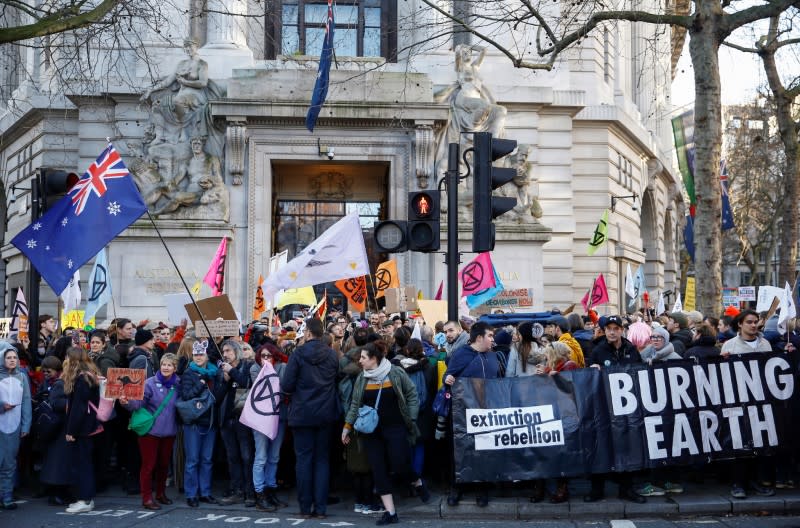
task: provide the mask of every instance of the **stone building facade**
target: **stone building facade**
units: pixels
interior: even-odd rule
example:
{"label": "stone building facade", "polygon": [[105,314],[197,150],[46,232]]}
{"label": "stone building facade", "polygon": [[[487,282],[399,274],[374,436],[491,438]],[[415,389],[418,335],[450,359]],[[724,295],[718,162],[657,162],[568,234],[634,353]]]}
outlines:
{"label": "stone building facade", "polygon": [[[8,308],[30,265],[8,241],[30,221],[29,181],[37,167],[58,167],[83,172],[111,138],[136,178],[187,284],[202,279],[221,237],[229,237],[226,290],[237,310],[249,315],[259,274],[266,274],[269,256],[286,248],[291,256],[347,211],[359,210],[372,267],[383,258],[371,246],[371,226],[381,218],[405,219],[408,191],[435,188],[443,172],[440,151],[458,110],[448,87],[467,95],[477,76],[482,84],[473,99],[483,101],[479,116],[468,114],[476,130],[492,130],[521,144],[512,162],[520,174],[519,186],[505,188],[525,206],[498,220],[494,262],[507,289],[533,288],[534,309],[565,307],[581,299],[598,273],[604,273],[612,301],[603,313],[619,311],[626,264],[645,265],[648,290],[673,290],[680,279],[676,248],[684,211],[679,182],[673,168],[669,127],[671,64],[669,37],[657,42],[658,29],[622,23],[601,30],[558,60],[552,72],[516,70],[497,52],[470,47],[459,37],[438,38],[422,52],[402,52],[425,31],[408,24],[419,3],[370,0],[346,3],[336,30],[345,36],[332,73],[330,90],[313,134],[303,125],[317,71],[320,27],[314,13],[323,4],[300,0],[272,0],[262,25],[253,30],[253,5],[247,18],[244,4],[215,0],[229,11],[210,9],[209,16],[171,31],[192,37],[186,44],[152,44],[150,64],[134,56],[122,60],[136,76],[138,87],[108,83],[101,89],[79,90],[68,83],[45,95],[33,79],[18,75],[3,95],[0,122],[0,159],[5,211],[2,279]],[[100,319],[117,315],[134,319],[167,317],[162,295],[183,291],[183,286],[150,222],[143,217],[108,247],[115,302],[100,312]],[[445,273],[442,254],[396,254],[403,283],[414,284],[431,298]],[[587,244],[604,210],[610,207],[617,196],[609,223],[609,243],[589,258]],[[42,312],[56,311],[55,297],[43,283]],[[470,251],[471,227],[461,222],[460,250]],[[349,8],[363,23],[346,25]],[[29,50],[28,63],[41,64],[36,50]],[[157,82],[146,79],[144,71],[156,71]]]}

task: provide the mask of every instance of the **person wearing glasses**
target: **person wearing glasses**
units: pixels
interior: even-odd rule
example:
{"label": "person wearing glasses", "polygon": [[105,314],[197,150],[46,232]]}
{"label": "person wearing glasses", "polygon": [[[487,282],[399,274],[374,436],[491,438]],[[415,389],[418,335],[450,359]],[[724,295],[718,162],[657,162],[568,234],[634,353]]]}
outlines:
{"label": "person wearing glasses", "polygon": [[643,349],[640,354],[642,361],[650,365],[659,361],[678,360],[683,358],[675,351],[674,346],[669,340],[669,332],[663,327],[659,326],[652,329],[652,334],[650,337],[650,344]]}

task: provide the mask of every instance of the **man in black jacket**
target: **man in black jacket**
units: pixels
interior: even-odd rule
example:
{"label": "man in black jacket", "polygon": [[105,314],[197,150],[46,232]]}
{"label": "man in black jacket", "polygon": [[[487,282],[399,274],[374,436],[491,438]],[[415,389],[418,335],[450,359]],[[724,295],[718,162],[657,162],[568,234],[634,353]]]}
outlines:
{"label": "man in black jacket", "polygon": [[290,401],[288,424],[293,432],[296,457],[296,478],[301,516],[305,518],[325,518],[326,514],[329,480],[329,441],[334,423],[340,419],[341,412],[337,389],[338,362],[336,353],[321,341],[324,331],[322,322],[315,318],[306,320],[305,332],[310,336],[305,343],[294,350],[286,366],[281,390],[289,395]]}
{"label": "man in black jacket", "polygon": [[[636,347],[623,336],[623,322],[621,317],[616,314],[607,318],[604,328],[605,332],[605,337],[597,342],[593,348],[588,364],[593,368],[601,369],[621,365],[641,363],[641,357]],[[637,503],[645,503],[646,499],[634,491],[631,473],[618,473],[617,477],[619,484],[619,498]],[[604,499],[605,474],[592,474],[591,479],[591,492],[584,497],[584,502],[595,502]]]}

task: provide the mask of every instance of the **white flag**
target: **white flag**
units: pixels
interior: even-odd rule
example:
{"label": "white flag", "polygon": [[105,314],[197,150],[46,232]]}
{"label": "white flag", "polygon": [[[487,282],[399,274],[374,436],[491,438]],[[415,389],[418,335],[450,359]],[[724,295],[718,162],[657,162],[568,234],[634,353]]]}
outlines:
{"label": "white flag", "polygon": [[677,291],[676,300],[673,307],[672,312],[681,312],[684,310],[683,309],[680,292],[678,292]]}
{"label": "white flag", "polygon": [[636,299],[636,291],[630,263],[627,263],[626,275],[625,284],[625,293],[635,301]]}
{"label": "white flag", "polygon": [[28,309],[23,290],[20,286],[17,292],[16,299],[12,311],[12,318],[10,326],[10,331],[15,332],[19,332],[21,322],[23,327],[21,331],[27,333],[27,325]]}
{"label": "white flag", "polygon": [[329,228],[293,259],[266,279],[263,287],[265,297],[273,296],[281,289],[295,288],[366,275],[370,273],[360,222],[357,214],[353,213],[344,217]]}
{"label": "white flag", "polygon": [[104,247],[96,256],[94,265],[88,281],[88,299],[83,321],[85,325],[95,315],[99,308],[107,304],[111,299],[112,293],[111,280],[107,260],[106,251]]}
{"label": "white flag", "polygon": [[81,291],[79,286],[80,278],[80,274],[79,270],[76,270],[73,276],[70,280],[66,288],[61,292],[60,296],[64,304],[64,311],[67,312],[77,309],[80,305],[81,299]]}
{"label": "white flag", "polygon": [[659,291],[659,296],[656,311],[656,316],[658,316],[662,314],[666,311],[665,302],[663,292]]}
{"label": "white flag", "polygon": [[418,319],[417,321],[416,319],[414,328],[411,335],[411,338],[414,339],[422,340],[421,333],[421,329]]}
{"label": "white flag", "polygon": [[778,323],[778,330],[781,335],[785,334],[787,330],[787,321],[796,317],[797,315],[795,302],[793,297],[792,286],[786,281],[783,294],[779,305],[780,313]]}

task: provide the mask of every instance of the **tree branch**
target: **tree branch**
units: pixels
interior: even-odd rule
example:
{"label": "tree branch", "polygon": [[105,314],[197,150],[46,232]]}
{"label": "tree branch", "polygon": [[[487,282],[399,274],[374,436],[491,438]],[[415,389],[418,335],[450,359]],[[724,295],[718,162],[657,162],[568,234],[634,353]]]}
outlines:
{"label": "tree branch", "polygon": [[16,27],[0,29],[0,44],[20,41],[53,34],[88,26],[97,23],[122,0],[104,0],[101,4],[88,11],[68,16],[73,9],[69,9],[66,13],[62,11],[42,18],[32,24]]}
{"label": "tree branch", "polygon": [[790,7],[794,6],[800,8],[800,1],[796,0],[772,0],[767,3],[752,6],[737,12],[724,15],[721,24],[721,29],[724,36],[728,35],[736,29],[756,21],[778,15]]}

